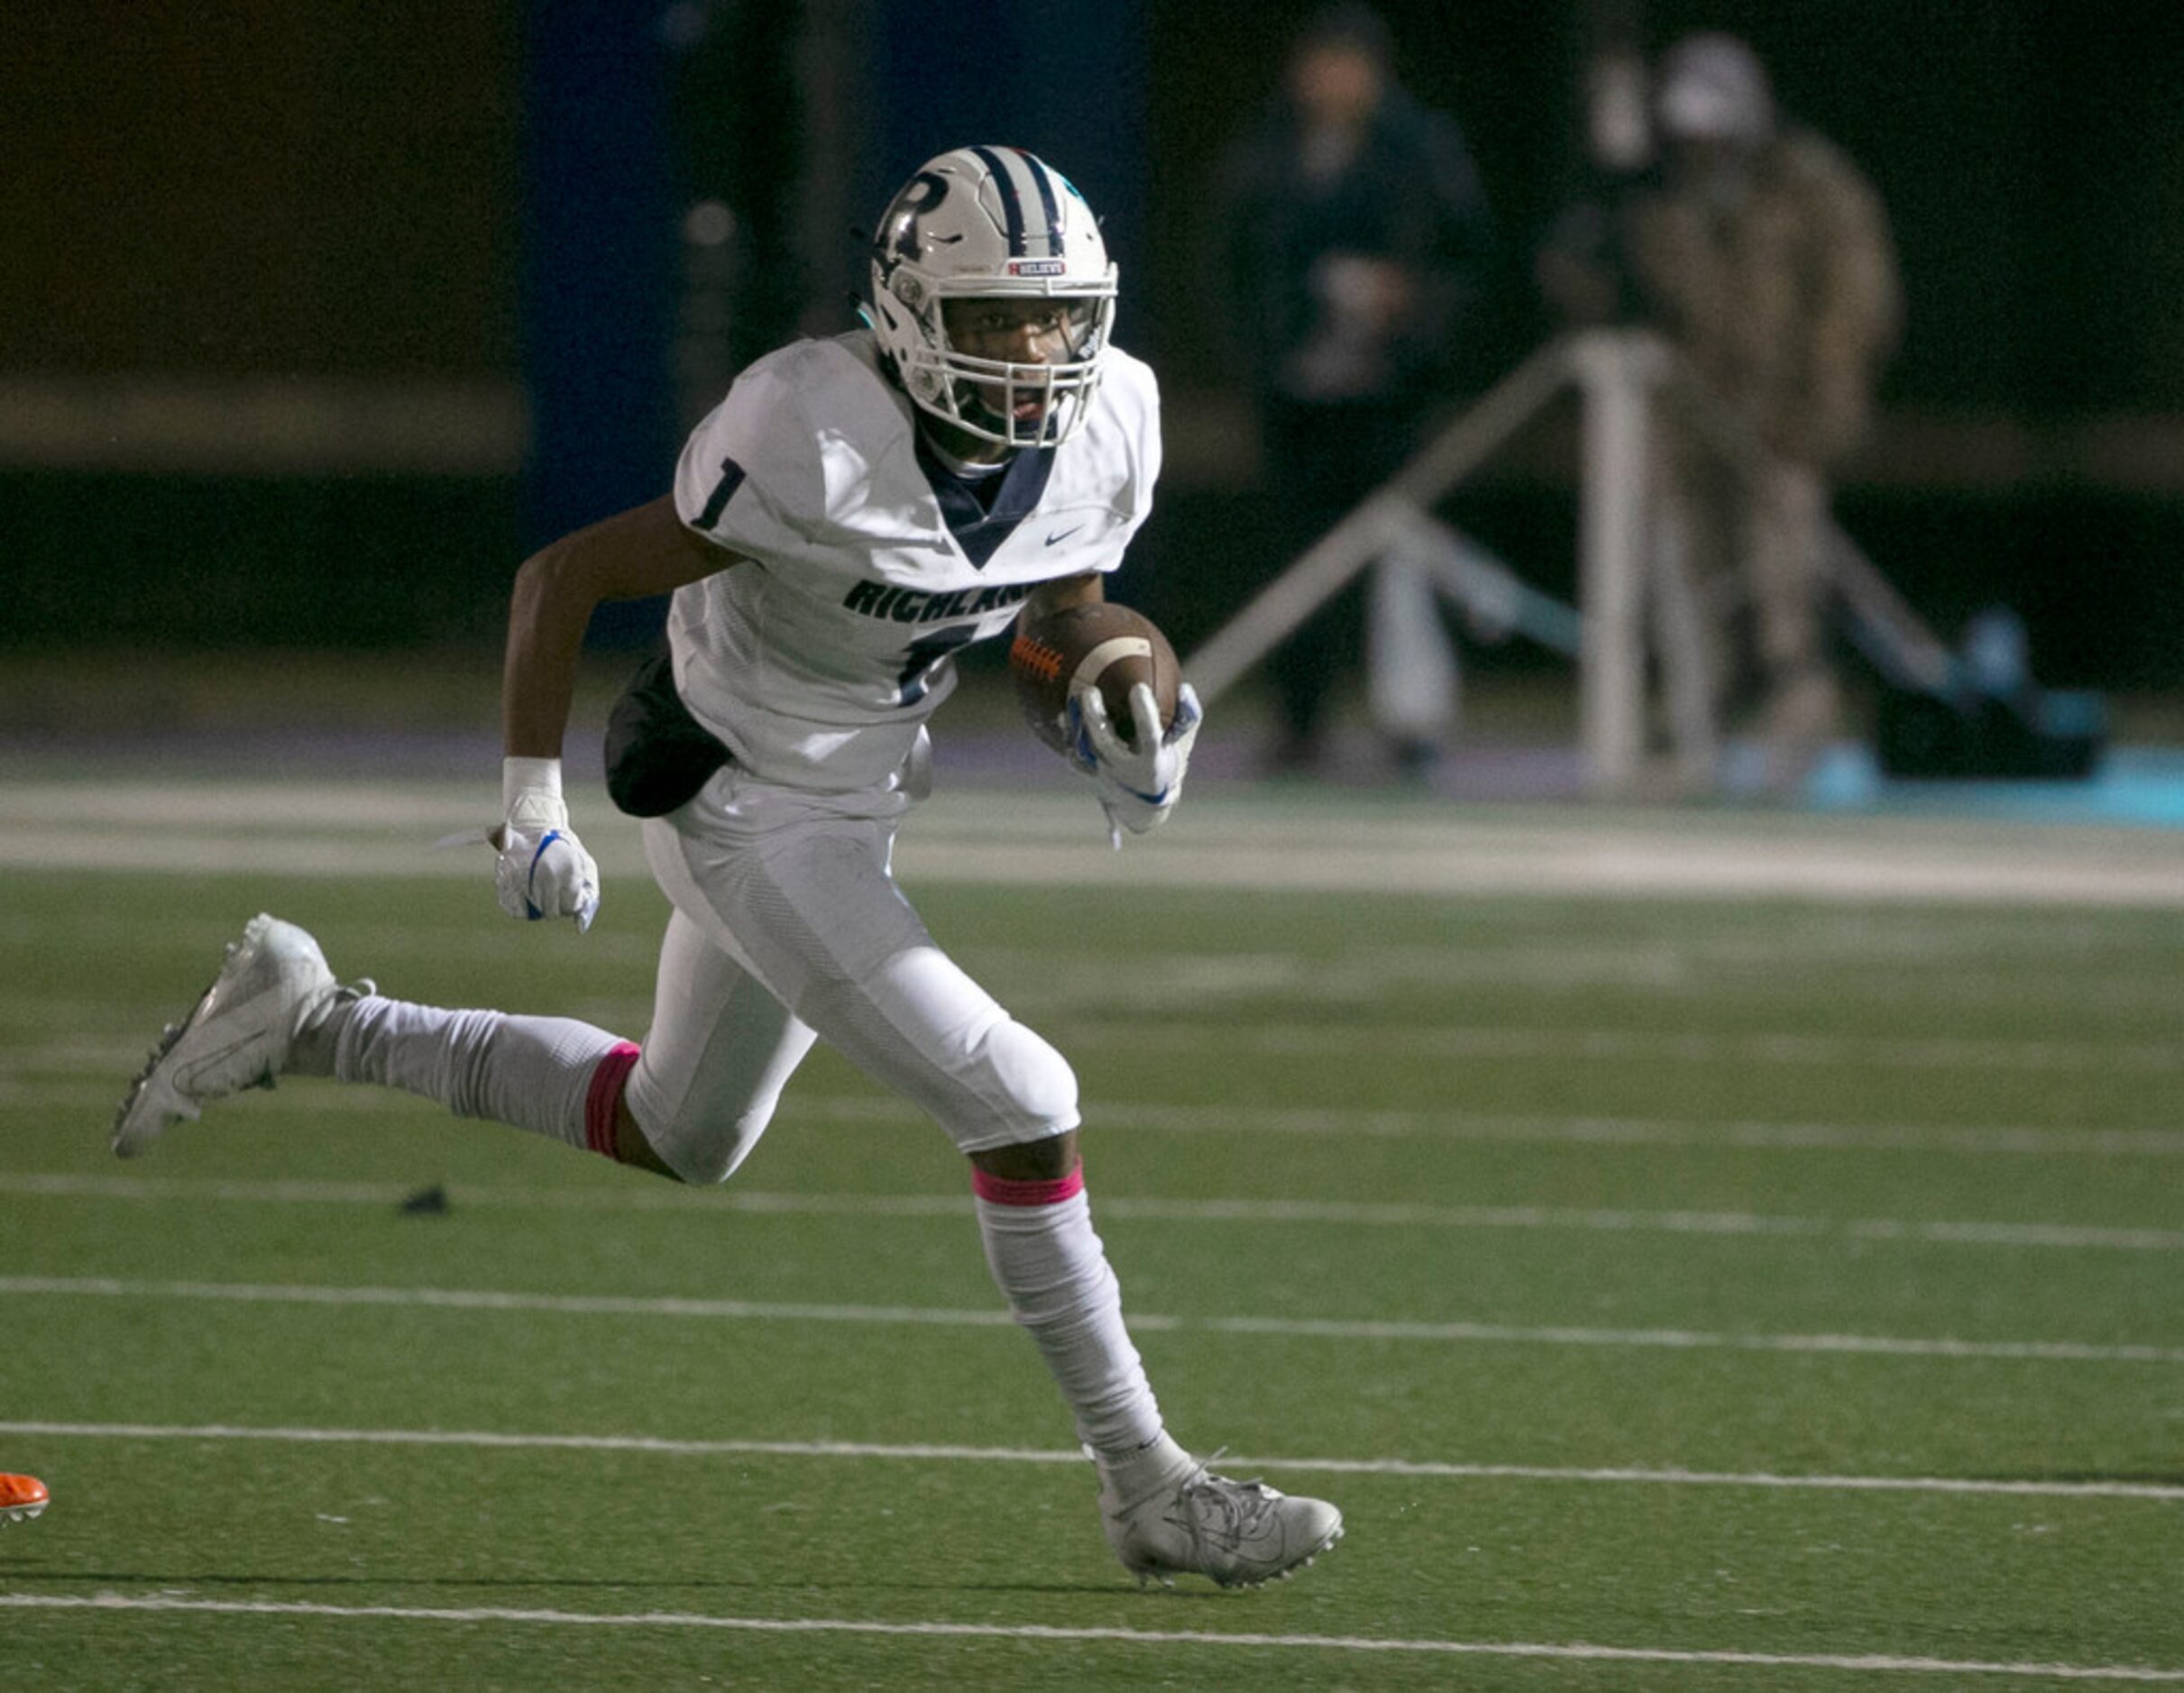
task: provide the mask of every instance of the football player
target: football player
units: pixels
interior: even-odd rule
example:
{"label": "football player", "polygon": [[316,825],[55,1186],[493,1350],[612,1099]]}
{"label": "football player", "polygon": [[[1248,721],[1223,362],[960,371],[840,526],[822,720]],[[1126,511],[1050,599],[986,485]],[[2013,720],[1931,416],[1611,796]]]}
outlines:
{"label": "football player", "polygon": [[[1152,373],[1110,342],[1117,275],[1089,207],[1069,180],[1022,149],[967,146],[930,160],[890,203],[874,234],[866,327],[830,340],[802,340],[755,362],[687,441],[669,495],[546,545],[517,572],[504,673],[503,819],[493,832],[500,901],[513,916],[591,924],[600,900],[597,869],[569,823],[559,757],[583,630],[600,602],[673,591],[667,657],[632,684],[610,729],[610,792],[643,822],[647,859],[673,907],[658,964],[654,1019],[642,1048],[574,1020],[424,1007],[337,984],[310,936],[267,916],[252,921],[199,1005],[167,1035],[118,1114],[114,1144],[125,1156],[208,1101],[286,1071],[396,1086],[691,1184],[724,1181],[753,1149],[799,1061],[822,1038],[936,1120],[967,1157],[986,1253],[996,1284],[1046,1358],[1097,1470],[1108,1542],[1140,1579],[1197,1571],[1225,1585],[1254,1585],[1307,1563],[1342,1533],[1335,1506],[1213,1474],[1168,1433],[1123,1319],[1118,1286],[1090,1220],[1078,1158],[1077,1078],[1057,1050],[1010,1015],[936,945],[889,874],[895,829],[927,788],[926,720],[955,685],[954,654],[1005,632],[1020,612],[1096,599],[1148,512],[1161,453]],[[1115,827],[1142,833],[1162,822],[1178,799],[1201,712],[1187,688],[1164,735],[1125,738],[1088,691],[1071,755]]]}

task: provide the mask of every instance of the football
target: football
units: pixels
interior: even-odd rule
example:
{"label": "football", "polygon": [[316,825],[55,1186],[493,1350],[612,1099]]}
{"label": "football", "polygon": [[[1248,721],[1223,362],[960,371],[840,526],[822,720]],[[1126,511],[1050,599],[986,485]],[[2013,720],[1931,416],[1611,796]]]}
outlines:
{"label": "football", "polygon": [[1080,691],[1098,687],[1116,732],[1128,741],[1134,732],[1128,698],[1136,682],[1151,684],[1164,728],[1172,722],[1179,683],[1179,666],[1170,644],[1157,627],[1141,614],[1121,605],[1103,601],[1072,606],[1035,619],[1029,609],[1019,618],[1008,656],[1018,703],[1035,735],[1054,751],[1067,753],[1069,736],[1066,709],[1069,700]]}

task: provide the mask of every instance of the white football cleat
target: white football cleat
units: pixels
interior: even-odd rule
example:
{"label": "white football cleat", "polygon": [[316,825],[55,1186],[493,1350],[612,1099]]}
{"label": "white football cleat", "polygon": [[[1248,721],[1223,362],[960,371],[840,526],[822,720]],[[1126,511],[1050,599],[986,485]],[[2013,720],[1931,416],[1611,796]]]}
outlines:
{"label": "white football cleat", "polygon": [[1340,1511],[1326,1501],[1286,1496],[1258,1480],[1236,1481],[1215,1473],[1163,1439],[1171,1452],[1152,1468],[1141,1461],[1104,1470],[1101,1504],[1107,1538],[1119,1560],[1143,1583],[1183,1573],[1202,1573],[1225,1588],[1256,1587],[1271,1579],[1286,1579],[1332,1546],[1344,1532]]}
{"label": "white football cleat", "polygon": [[223,968],[184,1020],[169,1026],[117,1112],[111,1142],[117,1156],[137,1156],[174,1121],[198,1118],[201,1106],[247,1087],[269,1086],[285,1066],[297,1037],[342,993],[371,992],[369,983],[351,991],[338,987],[315,938],[295,925],[262,914],[249,921],[240,940],[229,944]]}

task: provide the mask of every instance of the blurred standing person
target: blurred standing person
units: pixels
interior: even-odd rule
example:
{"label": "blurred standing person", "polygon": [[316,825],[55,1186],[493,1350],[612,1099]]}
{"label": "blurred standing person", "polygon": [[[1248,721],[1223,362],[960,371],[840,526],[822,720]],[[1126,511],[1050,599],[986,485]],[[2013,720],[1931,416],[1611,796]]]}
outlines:
{"label": "blurred standing person", "polygon": [[[1428,407],[1450,396],[1476,361],[1477,319],[1486,298],[1491,224],[1477,171],[1457,124],[1420,104],[1394,80],[1388,26],[1370,6],[1340,4],[1316,14],[1295,41],[1278,105],[1226,160],[1221,195],[1225,329],[1239,337],[1261,434],[1263,484],[1276,529],[1265,563],[1284,566],[1395,471],[1415,450]],[[1354,585],[1289,639],[1270,662],[1280,719],[1280,767],[1308,768],[1320,755],[1330,691],[1360,655],[1362,589]],[[1439,751],[1421,737],[1399,743],[1398,755],[1416,765]]]}
{"label": "blurred standing person", "polygon": [[1768,457],[1763,464],[1731,465],[1671,410],[1664,419],[1656,517],[1666,586],[1681,581],[1694,599],[1698,680],[1715,733],[1731,709],[1754,704],[1766,755],[1765,787],[1776,793],[1793,792],[1840,724],[1840,689],[1827,653],[1824,532],[1831,478],[1867,434],[1880,371],[1899,338],[1902,311],[1897,260],[1877,193],[1839,147],[1808,129],[1781,121],[1765,68],[1748,44],[1726,34],[1702,33],[1679,41],[1661,59],[1653,104],[1660,160],[1626,200],[1619,241],[1631,309],[1676,344],[1697,378]]}

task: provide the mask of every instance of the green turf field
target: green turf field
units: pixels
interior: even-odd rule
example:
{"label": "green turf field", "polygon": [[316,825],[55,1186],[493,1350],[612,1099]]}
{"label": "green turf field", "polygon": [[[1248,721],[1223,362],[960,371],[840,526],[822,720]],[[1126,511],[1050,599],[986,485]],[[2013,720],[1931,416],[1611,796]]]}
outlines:
{"label": "green turf field", "polygon": [[[1348,1537],[1298,1579],[1258,1592],[1139,1591],[1107,1554],[1059,1399],[987,1282],[960,1162],[943,1139],[822,1050],[798,1077],[766,1141],[728,1188],[693,1194],[406,1099],[299,1080],[233,1102],[125,1166],[106,1151],[111,1108],[161,1021],[188,1005],[242,919],[264,907],[312,927],[337,968],[411,998],[575,1013],[641,1034],[661,901],[621,857],[591,937],[506,924],[482,881],[301,857],[285,869],[102,870],[102,836],[33,849],[22,817],[1,824],[0,1124],[0,1465],[48,1480],[46,1516],[0,1533],[0,1685],[12,1689],[423,1687],[1434,1687],[1790,1689],[2184,1681],[2184,913],[2177,902],[1610,896],[1584,891],[1387,892],[1178,884],[1137,845],[1112,874],[1004,886],[904,873],[937,934],[1079,1067],[1092,1200],[1171,1426],[1228,1469],[1340,1502]],[[1242,805],[1210,808],[1199,847],[1263,854],[1285,824]],[[1695,852],[1787,826],[1694,818],[1676,822]],[[1569,843],[1601,823],[1552,817],[1503,826]]]}

